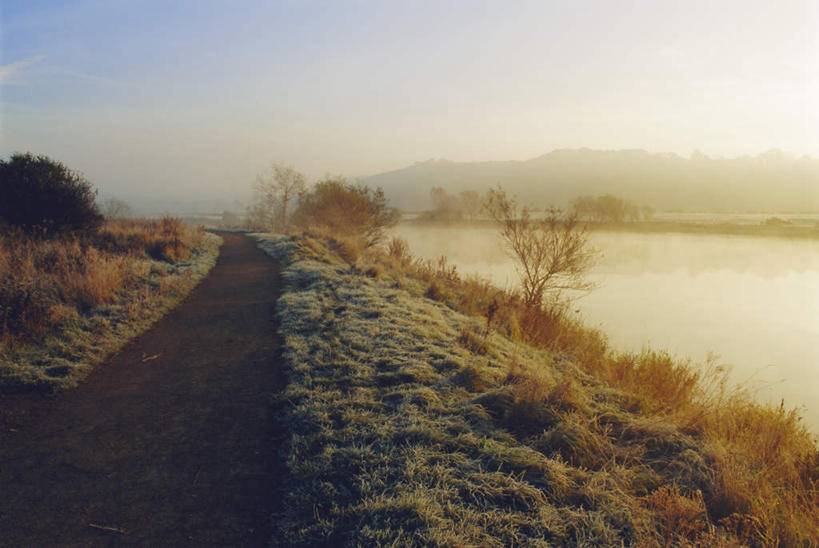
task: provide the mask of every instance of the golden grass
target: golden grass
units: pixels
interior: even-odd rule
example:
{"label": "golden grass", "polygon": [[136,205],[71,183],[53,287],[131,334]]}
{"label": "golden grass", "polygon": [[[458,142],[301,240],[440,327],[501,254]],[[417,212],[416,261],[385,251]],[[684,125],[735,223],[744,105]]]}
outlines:
{"label": "golden grass", "polygon": [[[587,328],[566,314],[564,306],[526,307],[517,293],[504,291],[478,279],[464,279],[442,258],[436,261],[413,258],[403,240],[394,239],[383,251],[370,251],[368,261],[381,263],[394,279],[419,279],[426,287],[422,294],[462,312],[484,318],[486,326],[525,343],[566,357],[580,371],[630,396],[633,410],[694,437],[707,449],[713,474],[710,491],[696,496],[680,494],[673,485],[663,487],[644,499],[657,521],[652,530],[667,531],[659,538],[645,538],[649,546],[697,545],[708,527],[719,526],[730,534],[727,545],[741,543],[756,546],[819,546],[819,449],[795,411],[758,402],[743,389],[727,385],[727,372],[711,364],[699,365],[672,359],[666,352],[647,350],[635,354],[611,351],[602,333]],[[511,365],[504,407],[506,423],[527,434],[552,426],[559,412],[585,406],[584,389],[575,382],[556,383],[545,371],[517,370]],[[567,423],[564,417],[560,431],[553,431],[552,444],[568,438],[578,459],[598,460],[614,455],[604,438],[580,424]],[[461,345],[476,348],[477,337],[471,333],[461,333]],[[470,388],[483,387],[479,374],[473,371],[467,374]]]}
{"label": "golden grass", "polygon": [[9,231],[0,235],[0,348],[8,348],[46,333],[61,321],[85,310],[113,302],[118,294],[131,280],[140,275],[144,266],[140,259],[149,258],[170,262],[177,262],[189,258],[191,250],[201,244],[201,231],[184,225],[177,219],[166,218],[159,221],[120,220],[106,222],[96,234],[79,237],[67,237],[43,240],[28,237],[19,232]]}
{"label": "golden grass", "polygon": [[700,492],[692,496],[687,496],[681,492],[677,485],[672,486],[663,486],[645,497],[645,502],[650,512],[653,529],[657,533],[650,544],[665,548],[675,546],[694,546],[700,544],[699,540],[706,540],[702,538],[708,528],[707,511]]}
{"label": "golden grass", "polygon": [[27,238],[15,233],[3,233],[0,237],[0,393],[37,390],[47,392],[74,386],[98,364],[128,340],[146,329],[186,295],[215,263],[221,238],[183,225],[175,219],[160,221],[115,221],[106,223],[97,234],[82,237],[44,240]]}
{"label": "golden grass", "polygon": [[105,223],[94,239],[94,244],[104,250],[111,252],[146,257],[171,262],[177,262],[187,260],[190,256],[191,250],[197,247],[201,242],[202,234],[200,230],[186,225],[178,219],[169,216],[157,221],[126,220],[118,221],[109,221]]}
{"label": "golden grass", "polygon": [[457,342],[473,353],[485,355],[489,352],[489,346],[485,336],[489,333],[481,334],[475,333],[475,331],[467,328],[463,328],[460,333]]}

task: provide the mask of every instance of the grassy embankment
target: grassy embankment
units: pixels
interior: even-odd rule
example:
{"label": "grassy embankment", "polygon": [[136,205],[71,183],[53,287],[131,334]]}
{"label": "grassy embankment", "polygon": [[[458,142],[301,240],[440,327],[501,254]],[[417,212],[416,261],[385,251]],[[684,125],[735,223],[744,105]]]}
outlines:
{"label": "grassy embankment", "polygon": [[274,541],[282,545],[391,545],[490,546],[523,545],[607,546],[815,546],[819,541],[819,462],[816,445],[793,411],[756,404],[745,392],[727,388],[724,374],[673,361],[664,353],[621,354],[610,350],[601,334],[547,312],[527,310],[516,298],[478,280],[463,280],[449,266],[416,260],[397,242],[386,252],[364,252],[354,243],[308,237],[264,238],[260,245],[284,261],[284,293],[278,305],[289,384],[281,399],[285,423],[292,433],[282,452],[289,471]]}
{"label": "grassy embankment", "polygon": [[97,364],[131,338],[146,329],[185,296],[215,263],[221,241],[219,237],[185,225],[175,219],[166,218],[160,221],[108,221],[95,234],[42,240],[11,232],[0,234],[0,393],[31,390],[49,391],[73,386]]}

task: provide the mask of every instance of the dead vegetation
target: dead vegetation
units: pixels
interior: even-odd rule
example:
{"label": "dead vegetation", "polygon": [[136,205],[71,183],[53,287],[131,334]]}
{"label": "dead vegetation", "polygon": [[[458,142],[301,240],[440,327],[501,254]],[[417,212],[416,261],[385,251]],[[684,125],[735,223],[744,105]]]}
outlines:
{"label": "dead vegetation", "polygon": [[580,223],[576,214],[565,214],[559,210],[549,209],[543,219],[535,219],[528,207],[521,207],[499,186],[487,192],[486,209],[499,228],[501,238],[514,260],[521,282],[521,295],[526,308],[542,308],[546,302],[550,308],[566,305],[565,291],[588,291],[592,286],[583,278],[594,261],[594,252],[590,247],[586,230]]}
{"label": "dead vegetation", "polygon": [[[382,250],[345,251],[352,244],[306,236],[263,244],[291,264],[285,271],[287,286],[280,308],[290,384],[284,397],[293,435],[284,453],[293,479],[283,514],[277,518],[281,544],[475,545],[658,546],[813,546],[819,544],[819,459],[816,444],[793,410],[759,404],[743,391],[729,386],[721,368],[675,361],[663,352],[619,353],[610,350],[603,335],[579,324],[558,309],[527,306],[522,298],[476,279],[464,279],[444,260],[424,261],[411,257],[404,241],[394,240]],[[361,276],[377,266],[378,276]]]}
{"label": "dead vegetation", "polygon": [[0,235],[0,390],[52,389],[70,385],[121,336],[156,319],[158,312],[189,289],[213,263],[216,252],[214,238],[171,217],[156,221],[112,220],[105,222],[97,232],[41,239],[8,229]]}

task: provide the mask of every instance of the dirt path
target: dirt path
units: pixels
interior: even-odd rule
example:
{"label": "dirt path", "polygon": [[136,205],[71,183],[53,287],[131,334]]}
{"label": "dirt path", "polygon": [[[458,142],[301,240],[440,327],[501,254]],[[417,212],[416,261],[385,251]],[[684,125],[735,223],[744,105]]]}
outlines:
{"label": "dirt path", "polygon": [[[48,398],[3,396],[0,400],[0,546],[177,546],[181,545],[262,546],[270,542],[270,515],[279,474],[276,452],[278,433],[272,416],[271,398],[283,386],[273,314],[278,291],[277,265],[245,235],[223,234],[225,241],[220,258],[213,270],[181,305],[93,373],[79,388]],[[104,530],[93,525],[125,531]]]}

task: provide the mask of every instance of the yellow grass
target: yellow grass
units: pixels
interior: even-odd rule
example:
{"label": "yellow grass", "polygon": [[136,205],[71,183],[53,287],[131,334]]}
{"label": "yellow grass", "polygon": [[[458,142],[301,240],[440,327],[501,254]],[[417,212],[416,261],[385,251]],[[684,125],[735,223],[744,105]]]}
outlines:
{"label": "yellow grass", "polygon": [[[683,496],[671,485],[645,499],[649,508],[663,509],[654,528],[668,532],[661,538],[653,538],[649,544],[662,546],[695,544],[707,525],[723,527],[736,542],[758,546],[819,546],[819,452],[815,441],[802,423],[796,411],[757,402],[741,388],[729,386],[726,371],[709,363],[701,365],[672,359],[666,352],[651,350],[635,353],[618,353],[609,348],[604,336],[568,317],[561,306],[526,307],[518,294],[503,291],[477,279],[463,279],[445,260],[427,261],[412,257],[405,242],[394,239],[383,252],[371,252],[368,261],[381,263],[396,279],[417,279],[426,284],[425,296],[445,303],[454,309],[483,318],[488,328],[567,358],[577,369],[631,396],[634,410],[699,439],[707,450],[714,473],[711,492],[703,498]],[[548,427],[558,409],[584,406],[583,389],[574,383],[555,384],[547,372],[510,368],[506,413],[511,425],[529,433]],[[577,444],[586,444],[589,456],[606,456],[607,447],[604,439],[583,438],[585,429],[579,426],[574,433]],[[474,334],[461,334],[466,344],[475,346],[477,339]],[[481,386],[478,373],[471,373],[472,383]]]}
{"label": "yellow grass", "polygon": [[10,231],[0,234],[0,347],[7,348],[45,333],[62,320],[84,310],[113,302],[117,294],[130,280],[139,275],[144,266],[140,259],[147,258],[171,262],[184,261],[201,241],[201,232],[182,224],[179,220],[167,218],[159,221],[107,221],[95,235],[42,240],[30,238],[18,232]]}

